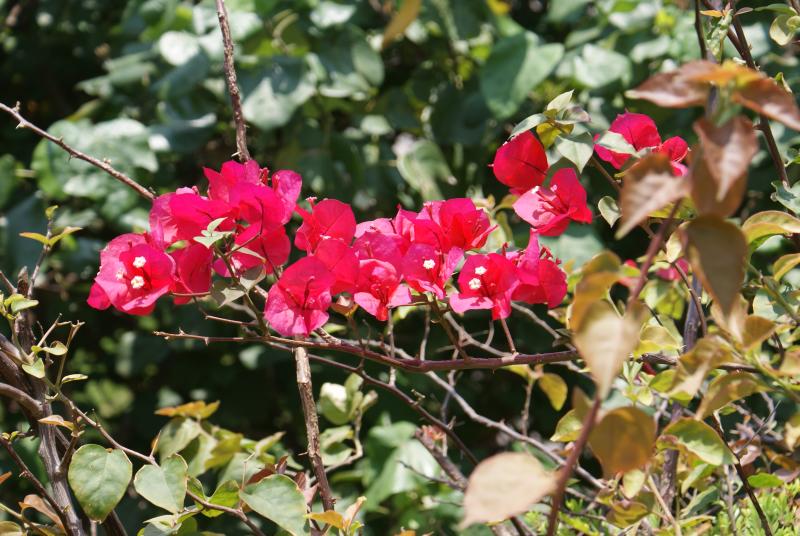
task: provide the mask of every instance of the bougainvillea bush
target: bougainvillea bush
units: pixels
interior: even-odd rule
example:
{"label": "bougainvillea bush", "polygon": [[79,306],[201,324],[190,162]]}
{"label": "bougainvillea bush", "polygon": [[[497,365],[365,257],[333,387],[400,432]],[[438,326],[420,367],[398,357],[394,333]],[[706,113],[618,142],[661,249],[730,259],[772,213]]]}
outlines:
{"label": "bougainvillea bush", "polygon": [[[793,43],[800,19],[795,1],[754,8],[732,2],[567,2],[527,8],[503,2],[310,2],[277,13],[275,2],[214,1],[168,7],[132,1],[125,10],[123,30],[140,29],[140,42],[113,61],[148,67],[122,78],[112,62],[109,75],[83,81],[81,90],[98,98],[44,131],[28,118],[35,107],[0,105],[18,131],[40,137],[29,169],[10,165],[42,190],[10,208],[2,223],[10,259],[30,259],[20,271],[0,271],[0,311],[8,323],[0,335],[0,534],[88,535],[303,534],[796,534],[800,528],[798,284],[800,213],[795,165],[800,122]],[[444,53],[451,77],[425,107],[413,96],[424,76],[402,91],[370,94],[391,72],[406,51],[443,37],[453,47]],[[110,91],[152,75],[162,109],[144,141],[147,110],[119,104],[136,97]],[[177,118],[176,94],[224,110],[226,121]],[[320,151],[338,151],[346,166],[298,148],[296,121],[324,134]],[[564,42],[545,42],[526,27],[536,21],[546,28],[576,27]],[[400,103],[419,110],[415,120],[440,119],[422,129],[401,120]],[[273,62],[255,87],[250,77],[264,49]],[[121,116],[90,125],[80,116],[104,107]],[[348,50],[304,47],[327,36]],[[382,168],[393,187],[360,180]],[[6,31],[12,31],[26,4],[9,9]],[[3,203],[26,195],[14,185],[2,187]],[[627,38],[651,23],[655,39]],[[191,71],[208,83],[181,85]],[[285,89],[299,75],[304,95]],[[189,139],[197,159],[181,161]],[[157,180],[167,169],[183,178]],[[154,49],[170,67],[151,62]]]}

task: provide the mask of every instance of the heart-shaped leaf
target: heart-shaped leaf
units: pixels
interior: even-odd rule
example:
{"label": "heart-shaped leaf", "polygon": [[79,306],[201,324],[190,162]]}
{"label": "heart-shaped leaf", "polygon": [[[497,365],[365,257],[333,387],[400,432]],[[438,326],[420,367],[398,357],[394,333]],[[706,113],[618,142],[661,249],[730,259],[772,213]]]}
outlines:
{"label": "heart-shaped leaf", "polygon": [[134,487],[141,496],[150,502],[172,513],[178,513],[183,509],[185,496],[187,490],[188,470],[187,464],[180,455],[173,455],[163,461],[161,465],[145,465],[137,473],[134,479]]}
{"label": "heart-shaped leaf", "polygon": [[77,500],[89,518],[99,522],[103,521],[121,499],[127,488],[132,476],[132,465],[125,453],[117,449],[108,450],[99,445],[89,444],[78,449],[73,455],[68,472],[68,480]]}
{"label": "heart-shaped leaf", "polygon": [[273,522],[294,536],[308,534],[308,526],[306,518],[306,500],[295,482],[286,476],[275,474],[267,477],[252,485],[248,485],[240,491],[240,498],[254,511]]}

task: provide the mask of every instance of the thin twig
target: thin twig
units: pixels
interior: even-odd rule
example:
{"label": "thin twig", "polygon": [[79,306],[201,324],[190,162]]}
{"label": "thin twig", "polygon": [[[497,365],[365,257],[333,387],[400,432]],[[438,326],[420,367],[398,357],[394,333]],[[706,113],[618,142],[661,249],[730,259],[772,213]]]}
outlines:
{"label": "thin twig", "polygon": [[566,488],[573,471],[578,465],[578,461],[592,429],[598,412],[602,402],[601,398],[596,395],[593,403],[582,424],[581,432],[574,444],[571,452],[559,474],[555,490],[552,497],[551,508],[548,517],[548,523],[547,536],[554,536],[558,523],[558,514],[562,504]]}
{"label": "thin twig", "polygon": [[237,155],[241,161],[245,162],[251,159],[247,146],[246,135],[246,126],[241,104],[241,99],[234,62],[234,47],[228,22],[228,18],[224,0],[216,0],[216,5],[220,28],[222,33],[224,48],[224,66],[226,81],[230,97],[236,134]]}
{"label": "thin twig", "polygon": [[149,200],[153,200],[155,195],[136,181],[112,166],[105,160],[102,161],[95,158],[75,149],[66,143],[61,138],[57,138],[44,130],[38,127],[23,117],[19,111],[19,104],[12,108],[0,102],[0,110],[14,117],[18,124],[18,128],[25,128],[32,131],[39,136],[48,140],[56,144],[72,156],[88,163],[104,171],[120,182],[131,188],[143,197]]}
{"label": "thin twig", "polygon": [[765,534],[769,536],[773,535],[771,528],[764,512],[754,492],[747,479],[747,476],[741,464],[741,461],[736,451],[729,446],[719,421],[715,414],[711,420],[712,426],[715,430],[735,459],[734,466],[741,481],[743,486],[747,493],[756,511]]}

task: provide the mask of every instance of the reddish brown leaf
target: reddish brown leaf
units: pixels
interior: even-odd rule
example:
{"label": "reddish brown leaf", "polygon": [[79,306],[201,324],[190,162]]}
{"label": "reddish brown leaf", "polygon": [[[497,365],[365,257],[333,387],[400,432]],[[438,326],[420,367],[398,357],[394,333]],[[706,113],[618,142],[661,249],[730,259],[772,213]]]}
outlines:
{"label": "reddish brown leaf", "polygon": [[800,131],[800,112],[794,95],[781,88],[773,79],[765,77],[751,82],[740,88],[733,95],[733,100],[750,109],[778,121],[795,130]]}
{"label": "reddish brown leaf", "polygon": [[706,164],[709,175],[717,185],[715,200],[721,202],[736,184],[746,176],[751,161],[758,149],[758,145],[753,125],[745,116],[738,116],[731,119],[723,125],[717,126],[707,119],[703,118],[694,123],[694,130],[698,135],[702,144],[702,158],[706,159]]}
{"label": "reddish brown leaf", "polygon": [[699,277],[704,287],[712,296],[726,316],[731,313],[738,298],[745,274],[745,260],[748,250],[744,234],[739,227],[717,216],[708,215],[699,217],[692,221],[683,229],[684,247],[693,270]]}
{"label": "reddish brown leaf", "polygon": [[0,474],[0,484],[1,484],[6,481],[6,480],[12,476],[12,473],[10,472],[5,472],[7,473]]}
{"label": "reddish brown leaf", "polygon": [[689,176],[692,201],[699,215],[714,215],[723,218],[727,217],[734,213],[741,204],[747,185],[747,174],[743,175],[731,184],[728,191],[722,199],[717,200],[718,191],[718,183],[714,178],[709,168],[707,159],[703,157],[703,152],[699,145],[692,149],[694,160]]}
{"label": "reddish brown leaf", "polygon": [[644,99],[663,107],[674,108],[682,108],[704,104],[708,95],[709,87],[707,82],[697,79],[719,70],[719,66],[711,62],[705,61],[694,61],[686,64],[674,71],[654,75],[634,90],[625,93],[629,98]]}
{"label": "reddish brown leaf", "polygon": [[622,215],[622,223],[617,233],[617,237],[621,237],[645,220],[651,213],[664,207],[680,199],[689,193],[689,182],[683,177],[675,177],[669,158],[664,154],[652,153],[633,165],[625,174],[620,197],[620,207]]}
{"label": "reddish brown leaf", "polygon": [[31,508],[39,512],[48,518],[58,527],[63,531],[64,527],[59,517],[43,499],[37,495],[30,494],[24,497],[23,501],[19,503],[21,511]]}

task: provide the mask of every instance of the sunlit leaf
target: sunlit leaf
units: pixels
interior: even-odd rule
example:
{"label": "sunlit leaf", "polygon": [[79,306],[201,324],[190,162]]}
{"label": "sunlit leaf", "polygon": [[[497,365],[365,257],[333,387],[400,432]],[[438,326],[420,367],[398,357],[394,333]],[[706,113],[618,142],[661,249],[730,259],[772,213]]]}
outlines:
{"label": "sunlit leaf", "polygon": [[537,459],[530,454],[509,452],[505,452],[486,459],[476,466],[471,475],[464,496],[464,518],[460,526],[464,528],[474,523],[480,523],[501,521],[509,517],[526,512],[532,505],[540,501],[555,489],[555,475],[545,470]]}
{"label": "sunlit leaf", "polygon": [[160,465],[144,465],[135,475],[134,486],[138,494],[153,504],[170,512],[177,513],[183,509],[187,489],[188,471],[188,466],[181,456],[174,455],[164,460]]}
{"label": "sunlit leaf", "polygon": [[593,452],[599,459],[603,467],[604,474],[608,479],[619,473],[641,468],[646,464],[652,455],[656,434],[656,426],[652,417],[636,407],[622,407],[608,412],[592,430],[589,437],[589,444]]}
{"label": "sunlit leaf", "polygon": [[694,123],[694,129],[702,144],[702,157],[706,159],[707,167],[711,176],[717,184],[716,201],[722,201],[737,181],[746,180],[747,171],[758,148],[758,144],[753,124],[745,116],[737,116],[721,125],[716,125],[704,117]]}
{"label": "sunlit leaf", "polygon": [[240,491],[240,498],[254,511],[273,522],[293,536],[297,536],[310,533],[306,516],[306,500],[295,482],[285,475],[276,475],[265,477],[256,484],[248,485]]}
{"label": "sunlit leaf", "polygon": [[708,425],[700,421],[689,418],[684,418],[667,426],[659,437],[658,442],[659,448],[678,449],[690,456],[696,457],[709,464],[717,466],[730,462],[731,458],[728,448],[715,431]]}
{"label": "sunlit leaf", "polygon": [[68,472],[68,480],[77,500],[88,517],[96,521],[103,521],[121,499],[128,487],[132,474],[132,465],[125,453],[117,449],[108,450],[99,445],[91,444],[80,447],[74,454],[71,460]]}

